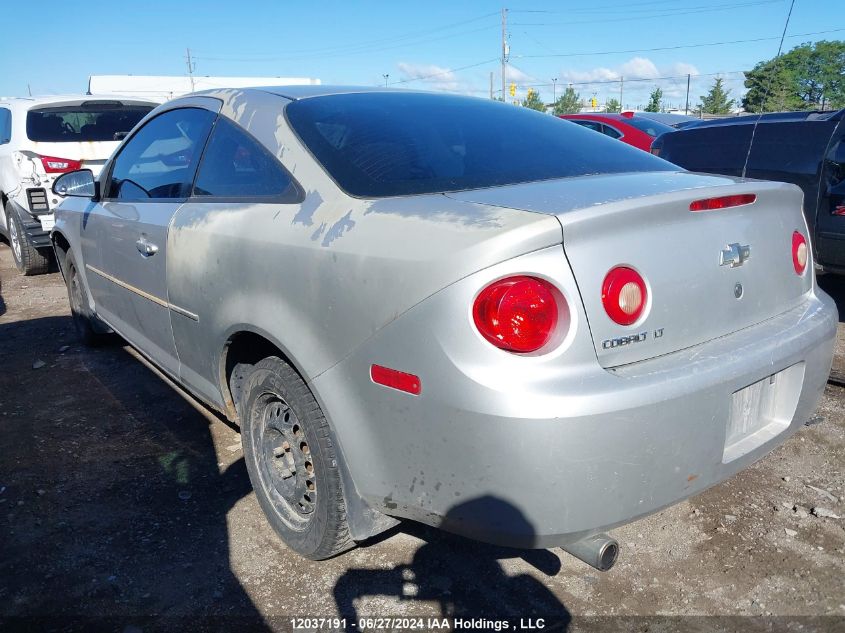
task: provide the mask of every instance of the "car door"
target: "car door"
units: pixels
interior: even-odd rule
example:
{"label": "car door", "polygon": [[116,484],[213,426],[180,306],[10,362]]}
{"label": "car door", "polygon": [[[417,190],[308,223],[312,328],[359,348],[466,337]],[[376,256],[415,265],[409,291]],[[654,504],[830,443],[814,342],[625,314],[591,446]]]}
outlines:
{"label": "car door", "polygon": [[840,121],[833,141],[823,164],[816,218],[815,237],[819,263],[838,270],[845,269],[845,140],[841,128],[845,127],[845,123]]}
{"label": "car door", "polygon": [[87,276],[98,313],[119,333],[170,374],[178,376],[178,359],[171,327],[170,310],[179,308],[170,304],[167,292],[167,236],[170,220],[189,195],[198,163],[220,105],[217,99],[184,100],[147,120],[120,149],[109,165],[108,175],[102,184],[102,198],[83,221],[94,236],[88,246],[97,250],[96,255],[85,254]]}
{"label": "car door", "polygon": [[277,243],[281,255],[285,248],[285,222],[272,222],[275,233],[260,233],[255,226],[266,226],[269,218],[292,217],[304,197],[303,190],[278,159],[244,129],[222,114],[217,120],[203,155],[191,197],[178,211],[172,222],[169,237],[169,253],[168,294],[172,303],[178,305],[182,311],[172,315],[173,334],[180,360],[180,380],[207,401],[223,406],[219,386],[220,358],[227,321],[235,310],[244,308],[241,303],[244,288],[264,286],[264,275],[285,275],[278,262],[252,256],[254,246],[270,241]]}

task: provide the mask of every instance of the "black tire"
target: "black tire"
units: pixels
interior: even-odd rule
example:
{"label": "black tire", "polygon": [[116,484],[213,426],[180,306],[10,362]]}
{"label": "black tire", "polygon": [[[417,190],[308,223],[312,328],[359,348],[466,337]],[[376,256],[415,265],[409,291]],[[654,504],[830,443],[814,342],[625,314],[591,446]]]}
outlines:
{"label": "black tire", "polygon": [[71,314],[76,332],[81,342],[86,346],[95,347],[107,344],[114,340],[114,335],[110,333],[108,328],[92,313],[85,298],[86,294],[83,280],[79,273],[77,264],[72,252],[68,251],[64,265],[65,278],[68,292]]}
{"label": "black tire", "polygon": [[7,228],[9,235],[9,243],[12,250],[15,265],[19,272],[26,276],[42,274],[49,272],[50,262],[49,255],[34,247],[29,241],[18,213],[8,201],[5,207]]}
{"label": "black tire", "polygon": [[239,408],[243,448],[248,473],[259,502],[271,525],[289,547],[306,558],[320,560],[332,557],[356,545],[349,535],[345,501],[342,490],[336,446],[327,422],[311,391],[298,374],[278,357],[269,357],[258,362],[244,382],[241,401]]}

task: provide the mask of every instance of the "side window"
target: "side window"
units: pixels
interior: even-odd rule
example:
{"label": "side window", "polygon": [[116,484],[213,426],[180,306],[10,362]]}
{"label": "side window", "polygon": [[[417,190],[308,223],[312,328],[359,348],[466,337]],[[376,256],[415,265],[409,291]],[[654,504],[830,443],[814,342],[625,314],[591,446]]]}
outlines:
{"label": "side window", "polygon": [[11,111],[6,108],[0,108],[0,144],[6,144],[10,142],[11,138]]}
{"label": "side window", "polygon": [[291,177],[278,160],[274,157],[256,140],[230,120],[221,116],[216,122],[202,160],[192,195],[199,197],[244,198],[281,198],[294,203],[299,200],[299,191]]}
{"label": "side window", "polygon": [[612,138],[616,139],[621,138],[622,134],[614,128],[606,124],[602,125],[602,132],[606,135]]}
{"label": "side window", "polygon": [[188,197],[198,161],[216,114],[197,108],[183,108],[165,112],[146,123],[123,147],[114,162],[109,183],[107,197],[113,199],[136,201],[159,199],[178,199]]}
{"label": "side window", "polygon": [[600,133],[602,125],[598,122],[587,120],[573,120],[573,122],[577,124]]}

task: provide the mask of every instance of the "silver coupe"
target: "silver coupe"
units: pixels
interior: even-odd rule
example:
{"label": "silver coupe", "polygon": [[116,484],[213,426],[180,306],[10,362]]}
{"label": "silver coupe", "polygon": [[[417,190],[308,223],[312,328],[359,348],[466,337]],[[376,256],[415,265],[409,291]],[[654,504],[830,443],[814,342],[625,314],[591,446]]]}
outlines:
{"label": "silver coupe", "polygon": [[311,86],[209,91],[169,101],[143,119],[117,149],[96,181],[87,170],[66,174],[53,185],[64,196],[52,236],[79,335],[93,345],[116,332],[189,392],[240,425],[248,474],[270,523],[293,550],[315,560],[333,556],[407,518],[474,538],[517,547],[561,547],[602,570],[613,565],[619,547],[604,531],[700,492],[761,458],[800,427],[816,406],[830,371],[837,314],[832,301],[816,287],[800,189],[790,185],[690,173],[649,154],[552,116],[483,99],[416,92]]}

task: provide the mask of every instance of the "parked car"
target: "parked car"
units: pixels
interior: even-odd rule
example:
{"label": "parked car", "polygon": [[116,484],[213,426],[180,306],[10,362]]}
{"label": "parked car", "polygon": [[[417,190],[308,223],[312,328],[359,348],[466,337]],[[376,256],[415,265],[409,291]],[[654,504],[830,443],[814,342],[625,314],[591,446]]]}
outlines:
{"label": "parked car", "polygon": [[636,111],[638,112],[627,111],[622,113],[623,116],[633,115],[644,118],[653,120],[676,129],[679,129],[700,121],[698,117],[673,113],[654,112]]}
{"label": "parked car", "polygon": [[673,128],[667,125],[630,112],[626,112],[622,114],[606,113],[584,113],[565,115],[558,115],[562,118],[601,133],[648,152],[654,139],[659,135],[673,130]]}
{"label": "parked car", "polygon": [[49,233],[54,221],[53,209],[63,197],[58,194],[48,194],[54,180],[61,174],[85,167],[96,174],[120,141],[140,119],[158,104],[149,101],[109,96],[73,95],[30,98],[0,98],[0,226],[0,233],[9,241],[18,270],[27,276],[48,271],[51,248]]}
{"label": "parked car", "polygon": [[688,128],[659,137],[653,145],[651,152],[689,170],[772,180],[796,184],[804,193],[803,207],[815,260],[821,268],[834,272],[845,273],[845,135],[845,109],[834,112],[798,112],[736,117],[702,122]]}
{"label": "parked car", "polygon": [[171,101],[152,112],[130,133],[96,180],[87,169],[64,175],[53,186],[68,198],[58,207],[52,239],[68,288],[73,320],[83,341],[96,344],[110,330],[116,331],[183,387],[239,424],[249,476],[270,523],[293,550],[316,560],[334,555],[405,518],[498,544],[538,548],[558,545],[602,570],[614,563],[618,545],[602,532],[707,489],[763,456],[803,424],[817,404],[830,370],[837,315],[832,300],[816,288],[796,186],[689,173],[651,155],[536,112],[476,98],[375,89],[292,87],[211,91]]}

